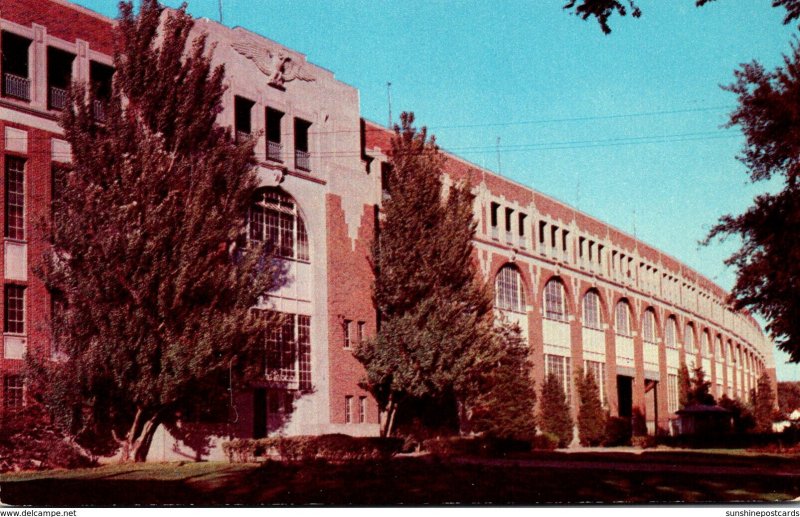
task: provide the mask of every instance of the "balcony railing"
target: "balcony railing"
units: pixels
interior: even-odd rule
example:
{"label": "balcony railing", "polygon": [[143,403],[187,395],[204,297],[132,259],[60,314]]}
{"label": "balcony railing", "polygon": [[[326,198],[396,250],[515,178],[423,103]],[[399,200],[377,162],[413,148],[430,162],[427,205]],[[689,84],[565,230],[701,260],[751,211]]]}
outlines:
{"label": "balcony railing", "polygon": [[62,110],[66,107],[67,99],[67,90],[62,88],[51,86],[49,94],[49,108],[56,110]]}
{"label": "balcony railing", "polygon": [[30,79],[8,73],[4,73],[3,76],[3,91],[4,95],[28,101],[30,101],[30,86],[31,82]]}
{"label": "balcony railing", "polygon": [[236,130],[235,134],[236,138],[236,141],[239,143],[244,142],[250,139],[251,135],[249,132],[244,131],[240,130]]}
{"label": "balcony railing", "polygon": [[310,171],[310,153],[297,149],[295,151],[295,160],[296,168],[302,170],[306,171]]}
{"label": "balcony railing", "polygon": [[296,369],[284,368],[268,368],[266,372],[266,380],[272,383],[279,384],[288,389],[297,389],[299,383]]}
{"label": "balcony railing", "polygon": [[269,141],[268,139],[267,144],[267,158],[275,161],[282,162],[282,144],[279,142]]}

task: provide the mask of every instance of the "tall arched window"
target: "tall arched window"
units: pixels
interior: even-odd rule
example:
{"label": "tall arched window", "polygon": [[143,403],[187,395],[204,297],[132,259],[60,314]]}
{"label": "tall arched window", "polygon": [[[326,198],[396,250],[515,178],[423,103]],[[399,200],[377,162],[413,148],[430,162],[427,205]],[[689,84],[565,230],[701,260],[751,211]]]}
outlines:
{"label": "tall arched window", "polygon": [[715,339],[714,353],[716,356],[718,361],[724,361],[725,353],[721,338],[718,334]]}
{"label": "tall arched window", "polygon": [[513,265],[506,265],[501,268],[497,274],[495,283],[496,299],[496,308],[521,313],[525,313],[525,300],[522,279],[518,270]]}
{"label": "tall arched window", "polygon": [[711,355],[710,344],[710,336],[708,330],[704,330],[701,336],[701,346],[702,354],[707,357]]}
{"label": "tall arched window", "polygon": [[304,261],[310,261],[309,242],[305,226],[293,199],[282,191],[275,189],[264,189],[257,191],[254,203],[251,207],[249,217],[249,230],[248,234],[251,241],[266,242],[273,253],[279,257]]}
{"label": "tall arched window", "polygon": [[677,326],[676,321],[674,317],[668,317],[665,327],[665,345],[670,348],[677,348]]}
{"label": "tall arched window", "polygon": [[602,321],[600,305],[600,298],[598,292],[591,290],[584,295],[582,306],[583,314],[583,326],[589,328],[599,330],[602,328]]}
{"label": "tall arched window", "polygon": [[566,321],[567,317],[565,296],[564,291],[564,287],[560,280],[553,278],[546,284],[544,294],[545,318],[561,321]]}
{"label": "tall arched window", "polygon": [[650,308],[645,311],[642,324],[643,340],[649,343],[655,343],[657,334],[656,331],[656,319],[654,310]]}
{"label": "tall arched window", "polygon": [[630,313],[630,308],[626,300],[622,300],[617,303],[615,310],[615,329],[616,333],[622,336],[629,337],[631,336]]}
{"label": "tall arched window", "polygon": [[694,328],[691,323],[687,323],[685,329],[685,334],[684,338],[685,350],[688,353],[695,353],[694,332]]}

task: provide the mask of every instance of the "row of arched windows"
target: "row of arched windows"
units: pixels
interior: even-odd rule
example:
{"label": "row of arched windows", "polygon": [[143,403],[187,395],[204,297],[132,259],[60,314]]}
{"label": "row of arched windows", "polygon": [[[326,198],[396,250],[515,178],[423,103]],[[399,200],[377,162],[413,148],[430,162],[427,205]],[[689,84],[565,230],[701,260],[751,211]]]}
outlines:
{"label": "row of arched windows", "polygon": [[[495,280],[496,300],[496,308],[519,313],[525,313],[525,297],[521,275],[515,266],[509,264],[500,269]],[[567,321],[568,317],[564,284],[559,278],[554,277],[545,284],[543,296],[545,318],[557,321]],[[582,323],[585,328],[602,330],[602,316],[600,296],[598,292],[592,289],[584,295],[582,303]],[[614,312],[615,334],[625,337],[633,337],[632,312],[629,303],[625,298],[617,303]],[[658,328],[655,310],[649,307],[642,315],[642,338],[645,343],[655,344],[658,340]],[[700,334],[700,352],[707,357],[714,355],[721,359],[725,357],[725,350],[720,336],[716,336],[713,350],[710,332],[706,330]],[[664,329],[665,347],[679,349],[677,323],[675,316],[670,316],[667,320]],[[694,325],[689,321],[684,328],[684,346],[687,353],[696,353]],[[733,360],[737,359],[733,354],[732,344],[728,342],[731,349],[728,357]],[[751,365],[756,362],[749,356],[745,358]]]}

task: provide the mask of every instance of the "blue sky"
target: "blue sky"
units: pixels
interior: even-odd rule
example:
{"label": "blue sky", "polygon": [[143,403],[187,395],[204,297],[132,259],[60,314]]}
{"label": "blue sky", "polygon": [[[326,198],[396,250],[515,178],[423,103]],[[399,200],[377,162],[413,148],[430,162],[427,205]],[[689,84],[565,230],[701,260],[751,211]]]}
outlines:
{"label": "blue sky", "polygon": [[[737,129],[722,129],[736,98],[719,87],[732,81],[734,68],[755,58],[770,68],[778,65],[797,28],[781,24],[785,11],[770,7],[770,0],[719,0],[697,9],[693,0],[638,0],[644,15],[639,19],[613,17],[608,37],[594,21],[584,21],[560,9],[565,1],[353,0],[223,0],[223,22],[230,26],[240,25],[306,54],[310,61],[333,71],[337,78],[360,89],[362,116],[385,125],[388,121],[387,82],[392,82],[392,112],[414,111],[420,124],[429,126],[443,148],[572,205],[644,240],[686,263],[729,290],[735,275],[722,262],[736,246],[735,242],[701,248],[697,245],[721,214],[742,212],[766,185],[748,185],[746,171],[735,158],[744,140]],[[189,11],[194,15],[219,19],[218,0],[189,0]],[[779,380],[800,380],[800,366],[785,364],[786,355],[776,352]],[[80,4],[109,16],[116,16],[116,2],[105,0],[77,0]],[[181,2],[166,0],[166,5],[177,6]]]}

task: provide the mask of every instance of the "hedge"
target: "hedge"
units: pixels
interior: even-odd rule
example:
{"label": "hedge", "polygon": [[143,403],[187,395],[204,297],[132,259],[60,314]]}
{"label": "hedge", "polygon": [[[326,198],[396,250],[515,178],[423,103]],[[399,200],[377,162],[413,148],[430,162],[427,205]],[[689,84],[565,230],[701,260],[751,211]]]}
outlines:
{"label": "hedge", "polygon": [[222,448],[230,462],[254,462],[272,459],[289,462],[298,462],[317,459],[333,462],[388,459],[399,452],[403,445],[403,439],[395,438],[358,437],[340,434],[328,434],[330,435],[312,436],[274,437],[259,439],[236,439],[223,443]]}

